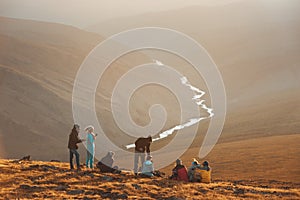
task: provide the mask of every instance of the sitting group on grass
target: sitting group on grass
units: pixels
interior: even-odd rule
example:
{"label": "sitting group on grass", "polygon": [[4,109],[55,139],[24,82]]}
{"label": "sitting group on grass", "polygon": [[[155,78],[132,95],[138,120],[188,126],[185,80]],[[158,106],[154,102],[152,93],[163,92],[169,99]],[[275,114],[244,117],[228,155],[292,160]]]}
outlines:
{"label": "sitting group on grass", "polygon": [[[187,182],[196,182],[211,183],[211,173],[212,169],[209,165],[208,161],[204,161],[201,165],[195,158],[191,166],[187,169],[183,164],[181,160],[177,158],[176,165],[173,169],[170,179],[175,180]],[[86,139],[79,139],[79,134],[80,126],[75,124],[69,136],[69,141],[68,146],[70,154],[70,166],[71,170],[74,169],[73,162],[73,157],[75,154],[76,160],[77,170],[80,170],[79,156],[77,144],[87,140],[87,150],[86,167],[93,169],[94,164],[95,146],[94,142],[96,138],[97,134],[94,133],[94,126],[89,126],[85,129],[86,135],[87,133]],[[147,177],[160,176],[161,178],[161,174],[159,171],[155,171],[154,168],[152,157],[150,154],[150,146],[152,142],[152,137],[150,136],[146,138],[138,138],[135,143],[134,170],[136,176]],[[102,172],[105,173],[121,173],[117,166],[113,166],[114,160],[114,152],[110,151],[97,163],[96,167]],[[142,165],[139,169],[138,165],[141,160]]]}

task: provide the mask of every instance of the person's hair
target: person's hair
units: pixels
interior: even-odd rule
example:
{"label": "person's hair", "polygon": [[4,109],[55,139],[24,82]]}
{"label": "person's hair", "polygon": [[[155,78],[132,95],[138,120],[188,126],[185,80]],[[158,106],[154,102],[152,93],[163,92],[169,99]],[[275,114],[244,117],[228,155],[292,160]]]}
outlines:
{"label": "person's hair", "polygon": [[94,127],[91,125],[90,125],[86,127],[85,130],[86,131],[92,131],[90,132],[94,131]]}
{"label": "person's hair", "polygon": [[151,160],[152,158],[151,154],[150,156],[149,154],[146,159],[147,160]]}
{"label": "person's hair", "polygon": [[72,132],[74,132],[78,133],[77,128],[81,128],[80,127],[78,124],[74,124],[73,129],[72,127]]}
{"label": "person's hair", "polygon": [[149,142],[152,142],[152,136],[150,135],[148,136]]}
{"label": "person's hair", "polygon": [[207,161],[205,161],[201,164],[204,166],[209,166],[209,162]]}
{"label": "person's hair", "polygon": [[194,158],[192,164],[193,165],[198,165],[199,162]]}
{"label": "person's hair", "polygon": [[182,165],[182,161],[179,159],[176,160],[176,165]]}
{"label": "person's hair", "polygon": [[73,129],[76,130],[76,128],[80,128],[81,127],[77,124],[74,124]]}

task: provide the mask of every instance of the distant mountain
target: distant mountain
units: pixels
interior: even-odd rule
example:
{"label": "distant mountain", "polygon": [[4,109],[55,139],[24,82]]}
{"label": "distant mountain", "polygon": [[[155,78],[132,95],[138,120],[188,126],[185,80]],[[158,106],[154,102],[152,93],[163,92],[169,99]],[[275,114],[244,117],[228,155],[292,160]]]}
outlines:
{"label": "distant mountain", "polygon": [[[300,62],[299,58],[300,46],[299,36],[300,32],[300,20],[298,11],[299,1],[255,1],[237,1],[230,4],[208,7],[196,6],[175,10],[147,13],[135,16],[118,18],[94,25],[85,29],[108,36],[129,29],[141,27],[162,27],[177,30],[190,36],[206,48],[218,66],[224,80],[228,102],[228,117],[223,135],[232,132],[243,135],[247,133],[256,134],[263,134],[263,128],[270,128],[272,133],[289,132],[299,134],[300,130],[296,127],[300,105],[299,101],[300,75]],[[165,53],[155,52],[150,55],[171,66],[177,66],[180,59],[175,60],[173,56],[168,57]],[[238,127],[236,125],[238,120],[242,120]],[[243,115],[244,120],[238,118]],[[250,127],[255,126],[255,131]]]}
{"label": "distant mountain", "polygon": [[[176,10],[148,13],[141,15],[111,20],[88,27],[85,29],[107,36],[129,29],[143,27],[154,26],[168,28],[180,31],[190,36],[206,48],[218,66],[223,76],[227,90],[227,94],[230,100],[235,102],[252,100],[258,96],[266,94],[270,95],[277,90],[281,91],[292,88],[298,88],[300,84],[299,81],[300,72],[299,67],[300,62],[298,57],[300,49],[300,43],[298,35],[300,34],[300,19],[296,8],[299,3],[298,1],[277,1],[273,3],[264,3],[261,1],[238,1],[233,3],[224,5],[209,7],[197,6]],[[172,63],[172,58],[165,57],[163,61]],[[249,91],[250,89],[251,93],[245,96],[245,91]]]}

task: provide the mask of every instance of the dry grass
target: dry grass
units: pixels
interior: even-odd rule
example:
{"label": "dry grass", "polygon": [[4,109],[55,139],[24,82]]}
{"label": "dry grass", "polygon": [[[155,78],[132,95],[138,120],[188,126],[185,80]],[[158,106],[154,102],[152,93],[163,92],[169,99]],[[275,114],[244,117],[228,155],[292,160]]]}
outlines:
{"label": "dry grass", "polygon": [[12,160],[0,160],[0,194],[1,198],[6,199],[69,199],[77,198],[84,199],[241,199],[245,198],[252,199],[300,199],[300,189],[299,184],[289,184],[277,182],[275,187],[271,186],[274,183],[265,181],[263,185],[258,182],[234,181],[223,181],[219,180],[209,184],[205,184],[199,183],[195,184],[172,181],[165,178],[155,178],[151,179],[137,178],[133,175],[128,173],[124,173],[119,175],[113,174],[102,174],[96,170],[69,171],[67,163],[59,163],[35,161],[30,161],[16,162]]}

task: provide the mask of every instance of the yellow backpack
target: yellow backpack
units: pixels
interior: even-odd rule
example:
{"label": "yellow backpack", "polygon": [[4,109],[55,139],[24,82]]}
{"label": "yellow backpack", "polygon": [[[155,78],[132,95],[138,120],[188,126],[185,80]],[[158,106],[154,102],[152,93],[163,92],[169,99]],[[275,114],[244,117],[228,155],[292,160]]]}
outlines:
{"label": "yellow backpack", "polygon": [[200,177],[201,181],[201,182],[206,183],[211,183],[211,170],[212,172],[211,168],[209,171],[201,169],[196,170],[199,172],[201,179]]}

